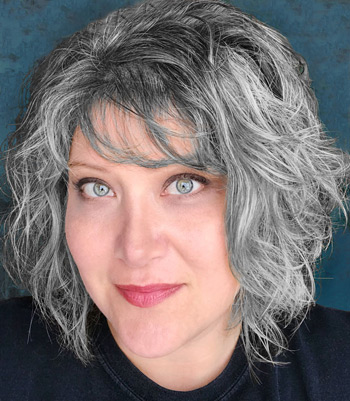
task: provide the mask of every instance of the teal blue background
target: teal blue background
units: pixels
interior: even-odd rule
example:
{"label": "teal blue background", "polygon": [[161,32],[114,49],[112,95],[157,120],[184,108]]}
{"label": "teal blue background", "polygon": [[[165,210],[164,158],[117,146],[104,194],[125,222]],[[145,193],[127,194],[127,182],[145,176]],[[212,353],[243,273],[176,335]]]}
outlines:
{"label": "teal blue background", "polygon": [[[235,0],[231,3],[277,29],[287,36],[294,48],[307,60],[313,87],[319,100],[320,116],[331,136],[337,139],[338,146],[348,151],[350,150],[350,30],[350,0]],[[47,53],[63,38],[82,28],[90,21],[103,16],[114,9],[135,3],[135,1],[116,0],[0,0],[0,140],[4,139],[8,132],[12,130],[15,118],[19,110],[19,96],[22,79],[36,60]],[[317,300],[323,305],[350,310],[350,235],[349,228],[336,234],[332,249],[327,252],[319,264]],[[0,268],[0,299],[21,294],[12,284],[4,272]]]}

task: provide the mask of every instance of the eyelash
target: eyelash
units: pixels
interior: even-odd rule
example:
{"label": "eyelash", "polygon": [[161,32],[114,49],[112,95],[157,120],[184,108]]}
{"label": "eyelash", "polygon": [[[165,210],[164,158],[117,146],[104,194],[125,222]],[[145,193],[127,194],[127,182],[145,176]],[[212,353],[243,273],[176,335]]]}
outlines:
{"label": "eyelash", "polygon": [[[178,180],[184,179],[188,179],[193,180],[200,183],[206,187],[211,182],[206,178],[197,174],[189,173],[182,173],[173,176],[168,179],[164,185],[166,189],[174,182]],[[88,198],[84,196],[83,185],[90,183],[98,183],[105,186],[111,190],[111,188],[106,183],[101,180],[97,178],[90,177],[86,177],[79,180],[73,183],[73,187],[79,192],[81,196],[88,200],[92,200],[94,198]],[[185,194],[179,194],[175,196],[185,197],[185,198],[197,195],[202,191],[191,193]]]}

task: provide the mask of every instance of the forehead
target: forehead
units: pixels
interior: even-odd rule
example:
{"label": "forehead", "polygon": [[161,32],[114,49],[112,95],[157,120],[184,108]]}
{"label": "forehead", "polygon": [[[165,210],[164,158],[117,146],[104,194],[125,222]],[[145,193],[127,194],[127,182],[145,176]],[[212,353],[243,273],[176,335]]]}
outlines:
{"label": "forehead", "polygon": [[[143,119],[139,118],[136,114],[119,109],[111,104],[103,107],[95,107],[92,112],[91,120],[94,131],[98,137],[111,143],[114,148],[123,153],[131,152],[138,155],[148,160],[161,161],[169,161],[169,159],[152,141],[148,133],[149,129]],[[160,128],[159,140],[160,142],[168,139],[170,146],[177,152],[183,156],[190,155],[194,152],[194,139],[193,130],[191,131],[190,124],[186,124],[179,118],[163,114],[154,119],[155,124]],[[84,133],[82,128],[78,126],[74,133],[70,154],[70,158],[76,155],[91,157],[92,146]],[[113,158],[112,150],[103,150]]]}

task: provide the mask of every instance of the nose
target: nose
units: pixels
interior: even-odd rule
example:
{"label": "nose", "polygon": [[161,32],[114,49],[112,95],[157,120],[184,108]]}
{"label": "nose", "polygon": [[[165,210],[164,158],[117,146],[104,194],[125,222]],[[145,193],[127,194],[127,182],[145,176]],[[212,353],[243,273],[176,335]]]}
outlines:
{"label": "nose", "polygon": [[123,209],[122,215],[117,224],[119,228],[116,240],[116,254],[117,258],[122,260],[127,266],[137,268],[147,266],[155,259],[163,257],[166,251],[167,246],[164,234],[164,216],[162,217],[155,203],[152,199],[142,199],[137,201],[134,200],[127,202]]}

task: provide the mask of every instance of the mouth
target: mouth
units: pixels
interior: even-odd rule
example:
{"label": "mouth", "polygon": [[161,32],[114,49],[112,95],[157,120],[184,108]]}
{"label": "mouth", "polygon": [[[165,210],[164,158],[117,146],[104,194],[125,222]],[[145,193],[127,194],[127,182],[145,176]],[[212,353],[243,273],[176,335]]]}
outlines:
{"label": "mouth", "polygon": [[177,292],[184,284],[152,284],[146,286],[124,285],[118,285],[116,286],[119,292],[124,298],[127,302],[133,305],[142,308],[148,308],[156,305],[162,302]]}

